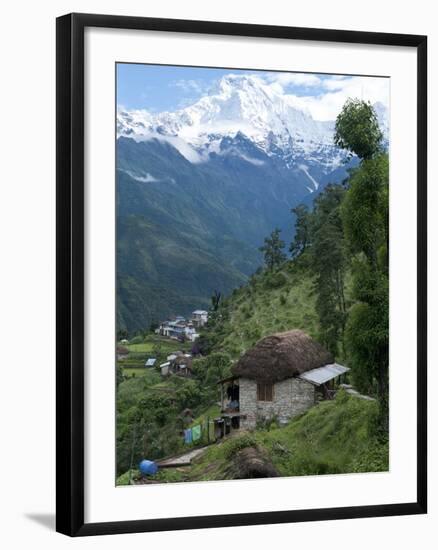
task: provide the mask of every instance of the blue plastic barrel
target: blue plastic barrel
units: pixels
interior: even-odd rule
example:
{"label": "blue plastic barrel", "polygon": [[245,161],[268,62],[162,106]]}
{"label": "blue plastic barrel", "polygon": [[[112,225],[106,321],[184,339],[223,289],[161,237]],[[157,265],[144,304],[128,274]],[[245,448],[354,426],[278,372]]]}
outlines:
{"label": "blue plastic barrel", "polygon": [[158,465],[154,462],[149,460],[143,459],[139,464],[139,468],[140,472],[144,475],[155,475],[158,471]]}

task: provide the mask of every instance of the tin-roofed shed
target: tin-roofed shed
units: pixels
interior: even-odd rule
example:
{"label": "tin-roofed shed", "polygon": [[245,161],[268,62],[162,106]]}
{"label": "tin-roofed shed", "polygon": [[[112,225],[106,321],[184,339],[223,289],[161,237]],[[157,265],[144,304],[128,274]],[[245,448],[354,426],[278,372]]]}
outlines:
{"label": "tin-roofed shed", "polygon": [[340,376],[344,374],[349,371],[349,368],[336,363],[332,363],[303,373],[297,377],[313,384],[319,386]]}

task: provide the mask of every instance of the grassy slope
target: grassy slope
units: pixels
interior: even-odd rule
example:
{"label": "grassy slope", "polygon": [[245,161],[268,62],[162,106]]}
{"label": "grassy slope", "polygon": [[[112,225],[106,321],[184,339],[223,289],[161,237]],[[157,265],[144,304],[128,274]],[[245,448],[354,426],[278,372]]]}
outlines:
{"label": "grassy slope", "polygon": [[250,283],[236,290],[223,304],[224,320],[214,328],[215,350],[227,352],[233,358],[237,358],[245,351],[257,342],[262,337],[273,333],[297,328],[304,330],[313,337],[317,337],[318,329],[318,322],[314,307],[314,297],[312,293],[312,279],[304,269],[288,261],[280,270],[274,273],[262,273],[252,277]]}
{"label": "grassy slope", "polygon": [[379,440],[377,429],[378,406],[376,402],[360,400],[341,392],[336,400],[323,402],[298,418],[294,419],[284,428],[272,426],[270,430],[260,430],[230,438],[221,444],[213,446],[202,456],[187,474],[186,481],[230,479],[228,471],[230,460],[239,449],[256,445],[269,456],[281,476],[314,475],[388,470],[388,444]]}
{"label": "grassy slope", "polygon": [[[376,402],[362,400],[340,392],[336,400],[322,402],[303,415],[290,421],[286,427],[279,428],[274,424],[268,429],[251,432],[242,432],[212,446],[199,458],[195,460],[192,467],[161,471],[154,479],[164,482],[224,480],[233,478],[230,467],[233,457],[240,450],[246,447],[255,446],[268,456],[281,477],[311,475],[358,473],[388,471],[388,443],[379,439],[377,428],[378,407]],[[118,479],[118,484],[126,484],[130,474],[126,473]],[[133,477],[138,476],[138,471],[133,471]]]}

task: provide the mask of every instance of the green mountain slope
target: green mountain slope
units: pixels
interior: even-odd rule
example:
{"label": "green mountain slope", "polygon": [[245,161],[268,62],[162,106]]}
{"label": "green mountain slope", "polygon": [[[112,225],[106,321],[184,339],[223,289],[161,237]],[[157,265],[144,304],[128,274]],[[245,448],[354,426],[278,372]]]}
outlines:
{"label": "green mountain slope", "polygon": [[287,261],[279,270],[272,272],[263,271],[252,276],[247,284],[236,290],[223,302],[218,316],[209,323],[209,327],[204,334],[204,338],[209,349],[226,353],[232,360],[237,358],[261,338],[272,333],[295,329],[301,329],[316,338],[318,334],[318,321],[314,306],[315,299],[312,291],[313,280],[308,270],[296,262]]}
{"label": "green mountain slope", "polygon": [[[223,141],[221,153],[212,155],[208,161],[196,164],[190,162],[168,143],[154,139],[144,142],[137,142],[131,139],[119,138],[117,144],[117,234],[118,328],[126,328],[131,332],[148,327],[151,321],[160,320],[171,314],[189,314],[193,309],[207,306],[212,292],[217,289],[226,294],[246,281],[262,262],[258,248],[275,225],[284,230],[286,240],[292,234],[293,221],[289,210],[308,193],[305,174],[298,170],[286,170],[285,166],[262,153],[241,134],[234,139]],[[255,159],[249,163],[245,158]]]}

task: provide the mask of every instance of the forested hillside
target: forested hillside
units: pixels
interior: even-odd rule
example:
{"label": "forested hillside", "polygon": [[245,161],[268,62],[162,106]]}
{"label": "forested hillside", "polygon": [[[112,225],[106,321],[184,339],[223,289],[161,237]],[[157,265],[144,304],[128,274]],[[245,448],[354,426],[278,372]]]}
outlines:
{"label": "forested hillside", "polygon": [[295,235],[288,252],[278,230],[272,231],[261,248],[265,261],[265,268],[253,276],[247,286],[235,291],[213,315],[207,330],[199,344],[205,353],[220,349],[235,358],[264,335],[292,328],[300,328],[314,336],[337,358],[347,361],[356,387],[365,393],[379,396],[384,417],[388,388],[388,315],[389,293],[388,266],[388,182],[389,174],[388,155],[380,144],[382,138],[372,106],[360,101],[348,101],[338,118],[336,140],[341,145],[357,155],[361,160],[357,167],[352,168],[343,185],[328,185],[314,201],[313,210],[302,204],[292,210],[295,215]]}

